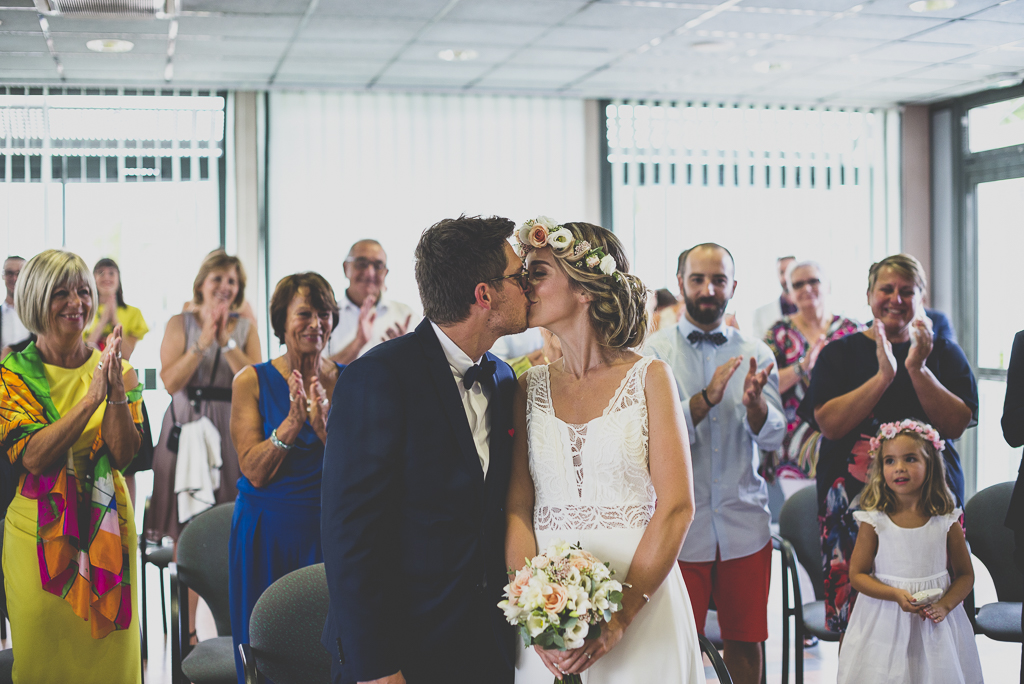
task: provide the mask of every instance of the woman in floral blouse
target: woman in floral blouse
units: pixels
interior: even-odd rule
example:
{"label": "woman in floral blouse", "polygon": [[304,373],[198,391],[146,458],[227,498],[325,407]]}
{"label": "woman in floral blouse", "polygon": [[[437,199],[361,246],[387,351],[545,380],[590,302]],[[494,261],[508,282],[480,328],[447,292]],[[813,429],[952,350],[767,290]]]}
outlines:
{"label": "woman in floral blouse", "polygon": [[787,435],[775,460],[777,476],[801,479],[815,476],[820,433],[814,423],[805,421],[796,413],[810,383],[810,376],[819,353],[824,346],[830,342],[863,329],[861,324],[848,318],[832,314],[828,307],[829,282],[820,265],[812,261],[795,262],[786,273],[789,287],[798,309],[796,313],[775,323],[766,335],[765,341],[775,355],[779,372],[779,384],[787,419]]}

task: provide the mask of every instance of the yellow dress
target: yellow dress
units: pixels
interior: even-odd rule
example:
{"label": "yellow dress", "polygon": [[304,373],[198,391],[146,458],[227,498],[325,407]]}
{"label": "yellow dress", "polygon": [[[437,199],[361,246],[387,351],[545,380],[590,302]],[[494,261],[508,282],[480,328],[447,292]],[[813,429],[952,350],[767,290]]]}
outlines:
{"label": "yellow dress", "polygon": [[[130,541],[129,550],[132,617],[129,629],[112,632],[100,640],[92,638],[89,623],[78,618],[65,600],[42,589],[37,554],[37,501],[22,496],[23,476],[6,516],[2,559],[15,660],[13,674],[14,683],[71,682],[78,684],[141,683],[141,652],[138,616],[137,536],[130,499],[125,497],[127,522]],[[69,369],[44,364],[44,372],[50,387],[51,399],[60,414],[64,415],[85,396],[101,352],[94,350],[88,361],[80,367]],[[106,409],[105,403],[91,417],[84,432],[71,448],[77,471],[85,463]],[[116,486],[124,490],[124,477],[115,469],[114,476]],[[129,364],[123,363],[124,374],[131,370]]]}
{"label": "yellow dress", "polygon": [[[134,337],[137,341],[141,341],[149,329],[140,310],[132,306],[117,307],[117,319],[123,330],[123,337]],[[84,331],[83,336],[86,340],[92,334],[103,313],[105,305],[99,304],[94,318],[91,325]],[[114,326],[108,324],[103,331],[104,336],[109,335]]]}

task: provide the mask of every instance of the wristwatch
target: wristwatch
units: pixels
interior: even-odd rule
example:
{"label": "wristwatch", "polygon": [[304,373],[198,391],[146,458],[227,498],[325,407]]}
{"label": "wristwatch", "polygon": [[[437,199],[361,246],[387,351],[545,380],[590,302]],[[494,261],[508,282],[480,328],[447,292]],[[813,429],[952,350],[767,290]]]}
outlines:
{"label": "wristwatch", "polygon": [[236,339],[230,338],[226,344],[221,348],[221,353],[226,353],[237,348],[237,344]]}

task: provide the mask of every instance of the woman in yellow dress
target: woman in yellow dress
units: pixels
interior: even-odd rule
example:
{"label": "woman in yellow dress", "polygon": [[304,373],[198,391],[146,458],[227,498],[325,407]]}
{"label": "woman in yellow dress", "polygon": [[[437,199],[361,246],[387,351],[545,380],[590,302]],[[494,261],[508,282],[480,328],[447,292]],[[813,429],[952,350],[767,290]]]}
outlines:
{"label": "woman in yellow dress", "polygon": [[125,303],[119,267],[113,259],[103,257],[95,264],[93,271],[98,297],[95,318],[84,334],[87,342],[103,351],[106,339],[117,325],[121,325],[122,330],[121,352],[124,360],[129,360],[137,343],[142,340],[149,329],[140,310]]}
{"label": "woman in yellow dress", "polygon": [[26,327],[38,336],[36,342],[9,356],[0,367],[0,444],[20,474],[17,493],[6,514],[2,559],[15,662],[14,682],[141,682],[139,630],[135,587],[137,578],[134,515],[120,471],[128,466],[141,445],[141,392],[135,372],[121,358],[121,326],[115,326],[102,352],[86,345],[82,333],[95,315],[96,287],[91,273],[81,257],[61,250],[47,250],[29,260],[23,268],[15,294],[16,306]]}

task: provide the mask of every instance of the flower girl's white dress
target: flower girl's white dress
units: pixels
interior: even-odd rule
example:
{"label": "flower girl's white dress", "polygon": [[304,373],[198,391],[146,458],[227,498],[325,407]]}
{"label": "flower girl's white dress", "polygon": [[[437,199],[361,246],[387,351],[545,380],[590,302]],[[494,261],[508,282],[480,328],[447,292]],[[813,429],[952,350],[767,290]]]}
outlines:
{"label": "flower girl's white dress", "polygon": [[[972,628],[963,605],[959,605],[938,624],[902,610],[897,603],[859,594],[852,611],[840,655],[838,683],[870,682],[874,684],[976,684],[983,681],[981,665]],[[885,584],[904,589],[912,594],[925,589],[940,588],[945,591],[951,583],[947,568],[946,535],[951,526],[957,523],[962,510],[957,509],[949,515],[933,517],[920,528],[900,528],[885,513],[877,511],[856,511],[853,516],[860,522],[872,524],[878,537],[878,547],[874,562],[874,577]]]}
{"label": "flower girl's white dress", "polygon": [[[648,466],[648,415],[644,391],[646,372],[652,358],[644,357],[631,368],[602,415],[583,425],[567,424],[556,417],[552,407],[548,366],[538,366],[527,370],[529,466],[535,486],[534,531],[541,551],[554,539],[577,543],[611,565],[617,580],[625,581],[632,559],[655,508],[655,493]],[[705,681],[695,624],[685,584],[675,563],[669,575],[638,614],[614,648],[582,674],[585,684],[698,683]],[[525,650],[521,638],[518,642],[516,683],[551,684],[553,677],[531,647]]]}

